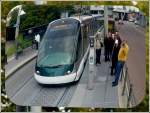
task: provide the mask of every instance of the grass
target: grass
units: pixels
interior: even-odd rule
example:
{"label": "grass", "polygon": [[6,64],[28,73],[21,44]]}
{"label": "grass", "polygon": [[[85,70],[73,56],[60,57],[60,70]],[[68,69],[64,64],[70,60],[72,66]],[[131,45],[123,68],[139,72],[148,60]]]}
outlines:
{"label": "grass", "polygon": [[[20,49],[19,47],[18,51],[21,51],[26,48],[32,45],[32,40],[30,39],[31,40],[27,39],[24,39],[22,35],[19,35],[18,40],[20,43]],[[7,48],[6,49],[6,53],[8,57],[11,57],[14,53],[15,55],[16,49],[15,43],[13,44]]]}
{"label": "grass", "polygon": [[8,48],[6,48],[6,53],[9,58],[11,56],[15,53],[16,49],[15,44],[12,45]]}

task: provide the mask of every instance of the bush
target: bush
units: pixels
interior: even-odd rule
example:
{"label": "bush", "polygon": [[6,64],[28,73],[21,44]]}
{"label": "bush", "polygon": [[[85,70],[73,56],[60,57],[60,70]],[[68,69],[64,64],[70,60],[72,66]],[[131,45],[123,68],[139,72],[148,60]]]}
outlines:
{"label": "bush", "polygon": [[8,57],[13,55],[15,53],[16,49],[16,47],[14,43],[13,45],[8,48],[6,48],[6,53]]}

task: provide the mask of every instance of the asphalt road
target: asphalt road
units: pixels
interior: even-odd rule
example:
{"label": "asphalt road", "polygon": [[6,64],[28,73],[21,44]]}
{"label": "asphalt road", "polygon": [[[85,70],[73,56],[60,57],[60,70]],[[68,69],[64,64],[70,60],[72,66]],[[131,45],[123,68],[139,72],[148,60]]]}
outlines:
{"label": "asphalt road", "polygon": [[119,25],[117,26],[121,37],[122,39],[126,39],[128,42],[130,50],[129,49],[129,54],[127,63],[129,74],[130,80],[133,85],[133,89],[136,100],[136,103],[140,103],[143,99],[145,94],[145,90],[146,76],[146,31],[145,29],[135,25],[134,23],[130,22],[124,22],[124,25]]}
{"label": "asphalt road", "polygon": [[[7,79],[5,84],[6,88],[6,92],[11,101],[17,104],[18,105],[26,105],[24,106],[34,105],[38,106],[42,104],[44,106],[50,106],[55,107],[53,106],[58,106],[61,101],[61,97],[62,99],[63,95],[67,95],[66,92],[70,90],[72,90],[71,93],[73,93],[74,89],[77,86],[75,85],[59,87],[44,87],[38,84],[35,80],[33,76],[34,76],[34,74],[35,60],[34,60],[32,61],[19,70],[8,79]],[[71,94],[70,94],[71,96],[73,95]],[[69,100],[69,95],[68,98]]]}

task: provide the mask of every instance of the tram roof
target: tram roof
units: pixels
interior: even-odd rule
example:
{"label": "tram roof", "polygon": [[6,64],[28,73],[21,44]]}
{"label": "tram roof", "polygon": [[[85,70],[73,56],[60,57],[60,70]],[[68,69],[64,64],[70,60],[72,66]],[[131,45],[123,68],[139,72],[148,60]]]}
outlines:
{"label": "tram roof", "polygon": [[84,15],[80,16],[74,16],[69,18],[73,18],[76,19],[81,22],[82,21],[88,20],[94,18],[103,16],[101,15],[93,15],[91,16],[87,15]]}
{"label": "tram roof", "polygon": [[[70,18],[78,20],[80,23],[84,21],[89,20],[93,18],[97,18],[100,19],[97,17],[104,17],[102,15],[98,14],[96,15],[89,15],[75,16],[70,17],[68,18],[72,19]],[[62,19],[58,19],[56,20],[55,20],[49,23],[49,25],[56,22],[57,21]],[[61,18],[64,19],[68,19],[66,18]]]}

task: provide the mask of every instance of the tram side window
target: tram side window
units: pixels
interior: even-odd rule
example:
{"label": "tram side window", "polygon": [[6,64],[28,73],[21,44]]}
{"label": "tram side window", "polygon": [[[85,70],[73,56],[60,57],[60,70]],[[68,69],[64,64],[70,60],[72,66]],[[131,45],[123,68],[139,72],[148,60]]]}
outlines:
{"label": "tram side window", "polygon": [[79,34],[78,37],[79,35],[78,39],[77,52],[77,60],[79,60],[81,58],[82,54],[82,42],[81,29],[80,30]]}
{"label": "tram side window", "polygon": [[[86,28],[87,28],[86,24],[83,28],[83,48],[84,54],[86,52],[88,45],[88,33]],[[89,30],[89,32],[90,32],[90,31]]]}

